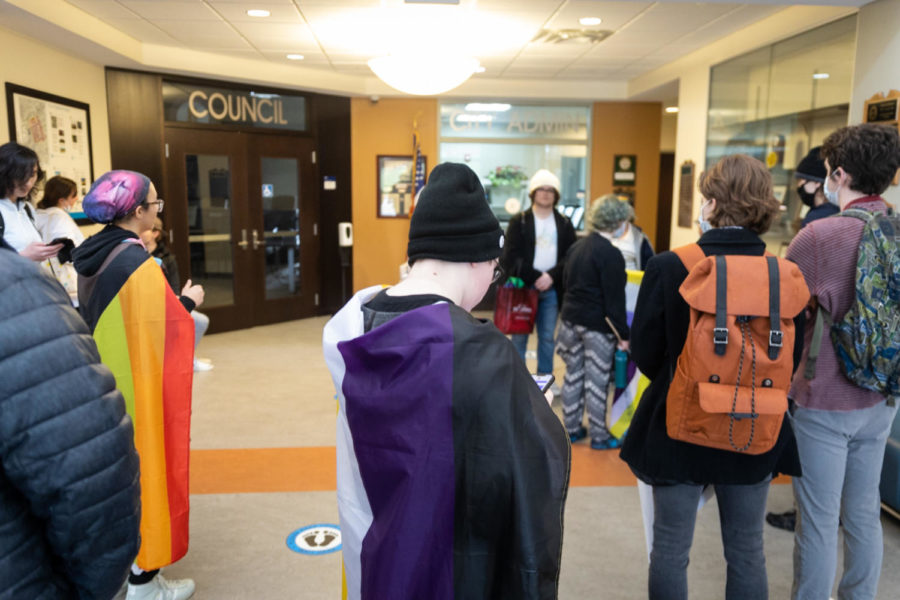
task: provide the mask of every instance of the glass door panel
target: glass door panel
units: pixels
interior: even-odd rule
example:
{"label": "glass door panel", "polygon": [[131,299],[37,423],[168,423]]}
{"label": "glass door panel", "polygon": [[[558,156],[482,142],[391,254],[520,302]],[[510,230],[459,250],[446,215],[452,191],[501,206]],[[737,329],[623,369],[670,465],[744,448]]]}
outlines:
{"label": "glass door panel", "polygon": [[203,285],[205,292],[204,307],[214,307],[234,304],[234,268],[232,250],[232,188],[230,162],[228,155],[185,154],[186,190],[189,234],[190,270],[193,283]]}
{"label": "glass door panel", "polygon": [[295,296],[301,292],[301,276],[300,245],[301,241],[298,162],[296,158],[260,157],[262,184],[261,188],[265,253],[265,296],[267,300]]}

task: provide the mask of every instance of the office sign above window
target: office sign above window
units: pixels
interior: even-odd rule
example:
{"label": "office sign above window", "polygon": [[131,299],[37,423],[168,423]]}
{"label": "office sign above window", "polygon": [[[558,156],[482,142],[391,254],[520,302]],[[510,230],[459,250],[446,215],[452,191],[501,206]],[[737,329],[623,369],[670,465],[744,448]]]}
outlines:
{"label": "office sign above window", "polygon": [[252,127],[301,131],[306,131],[306,99],[301,96],[255,92],[251,90],[244,90],[195,85],[187,83],[163,81],[163,89],[164,121],[211,124],[230,124],[247,125]]}
{"label": "office sign above window", "polygon": [[464,104],[441,104],[441,137],[445,139],[450,138],[493,138],[509,140],[549,139],[586,142],[588,138],[589,108],[582,106],[567,106],[513,105],[502,103],[484,103],[473,102]]}

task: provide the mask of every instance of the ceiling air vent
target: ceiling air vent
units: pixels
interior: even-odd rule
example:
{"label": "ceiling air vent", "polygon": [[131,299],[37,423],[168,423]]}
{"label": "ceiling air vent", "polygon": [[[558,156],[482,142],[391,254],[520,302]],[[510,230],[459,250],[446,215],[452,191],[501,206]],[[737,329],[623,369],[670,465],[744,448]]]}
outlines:
{"label": "ceiling air vent", "polygon": [[564,29],[556,30],[542,29],[532,40],[532,42],[551,44],[568,43],[596,44],[610,36],[613,32],[609,30],[581,29]]}

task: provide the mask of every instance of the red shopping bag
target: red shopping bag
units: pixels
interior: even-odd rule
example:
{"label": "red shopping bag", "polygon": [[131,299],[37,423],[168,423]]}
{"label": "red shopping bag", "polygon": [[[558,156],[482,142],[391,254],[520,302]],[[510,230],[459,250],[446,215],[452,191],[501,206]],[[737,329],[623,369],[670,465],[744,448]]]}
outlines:
{"label": "red shopping bag", "polygon": [[494,322],[498,329],[505,334],[528,334],[532,332],[535,322],[538,303],[538,290],[531,288],[517,288],[504,286],[497,289]]}

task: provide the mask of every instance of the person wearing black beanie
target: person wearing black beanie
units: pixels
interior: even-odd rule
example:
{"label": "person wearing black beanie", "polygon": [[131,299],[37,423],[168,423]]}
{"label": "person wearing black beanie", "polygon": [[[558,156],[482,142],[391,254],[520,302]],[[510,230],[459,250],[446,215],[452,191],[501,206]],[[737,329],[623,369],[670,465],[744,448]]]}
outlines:
{"label": "person wearing black beanie", "polygon": [[410,222],[407,277],[392,287],[373,286],[358,292],[327,324],[323,333],[323,354],[333,378],[339,404],[337,434],[337,493],[343,541],[347,599],[372,597],[411,600],[434,596],[437,588],[448,598],[496,597],[535,600],[556,600],[562,545],[562,520],[571,461],[566,432],[512,344],[489,320],[478,319],[469,313],[499,276],[498,264],[505,239],[476,173],[463,164],[444,163],[435,167],[419,197]]}
{"label": "person wearing black beanie", "polygon": [[799,162],[794,172],[794,176],[797,180],[797,193],[801,200],[809,209],[800,225],[801,229],[809,223],[817,219],[828,217],[839,212],[839,207],[827,202],[823,190],[826,173],[825,163],[820,154],[821,146],[816,146]]}
{"label": "person wearing black beanie", "polygon": [[422,190],[411,219],[407,254],[410,265],[420,258],[430,258],[452,262],[482,262],[497,258],[501,255],[503,246],[503,233],[498,221],[489,207],[483,187],[477,175],[466,165],[454,163],[442,163],[432,170],[428,183]]}

